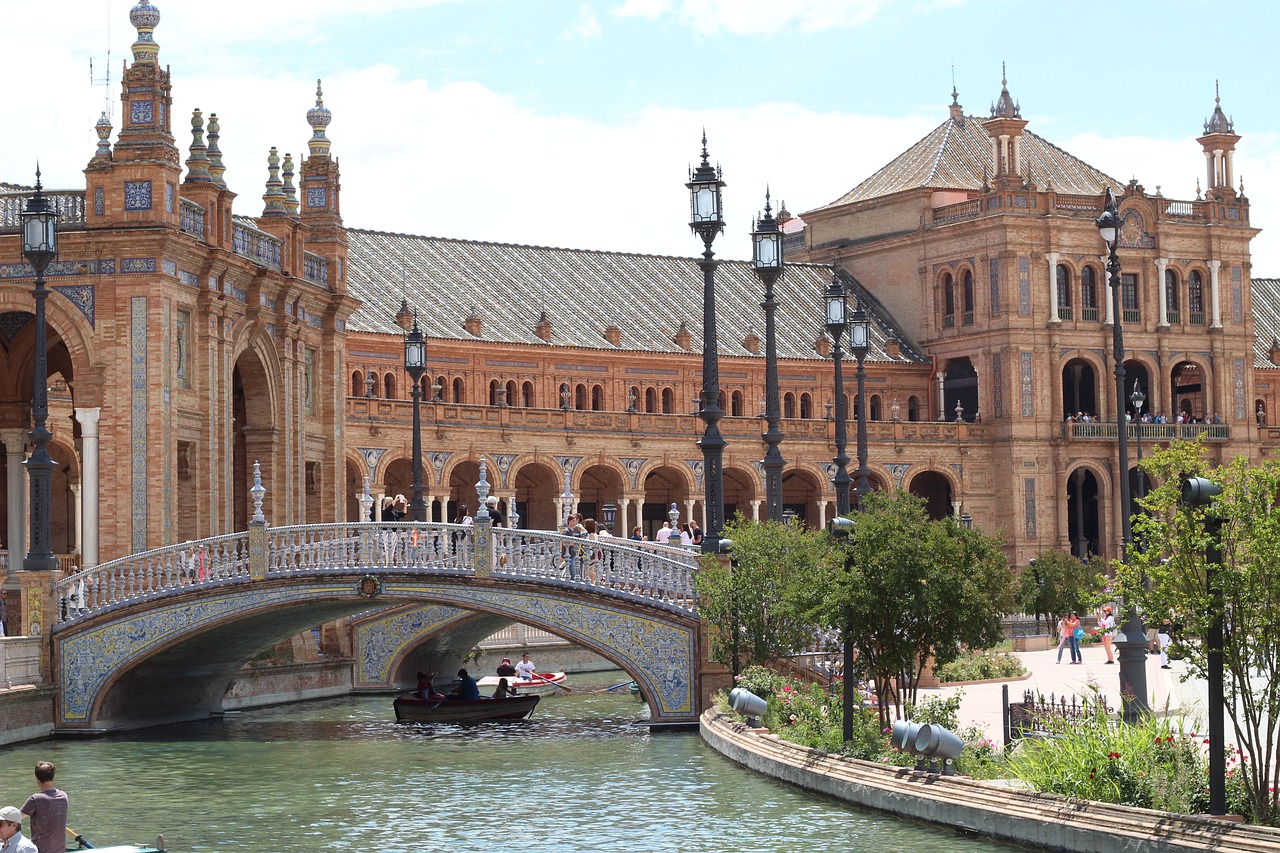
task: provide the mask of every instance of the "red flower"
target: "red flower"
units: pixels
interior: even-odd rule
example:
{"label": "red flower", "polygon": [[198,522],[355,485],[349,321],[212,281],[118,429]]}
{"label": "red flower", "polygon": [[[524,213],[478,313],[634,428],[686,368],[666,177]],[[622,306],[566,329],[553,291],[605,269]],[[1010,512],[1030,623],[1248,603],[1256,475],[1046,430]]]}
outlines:
{"label": "red flower", "polygon": [[1117,752],[1110,752],[1107,757],[1110,759],[1117,759],[1121,757],[1121,754]]}

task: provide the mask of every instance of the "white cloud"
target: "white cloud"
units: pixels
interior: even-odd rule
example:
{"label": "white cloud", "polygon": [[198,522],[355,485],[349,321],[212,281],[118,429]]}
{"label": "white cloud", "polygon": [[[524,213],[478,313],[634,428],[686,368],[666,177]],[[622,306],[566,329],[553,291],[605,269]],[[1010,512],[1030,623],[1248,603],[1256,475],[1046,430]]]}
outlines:
{"label": "white cloud", "polygon": [[[674,13],[678,20],[703,34],[714,35],[723,31],[735,35],[765,35],[791,30],[808,33],[855,27],[873,18],[887,0],[792,0],[783,4],[772,0],[682,0]],[[630,0],[625,6],[635,6],[643,10],[657,9],[658,14],[668,13],[668,3],[647,3],[642,0]],[[655,17],[655,12],[651,11],[645,17]]]}
{"label": "white cloud", "polygon": [[596,14],[589,4],[584,3],[580,6],[578,19],[562,34],[561,39],[592,39],[597,38],[602,34],[603,30]]}
{"label": "white cloud", "polygon": [[625,0],[622,5],[614,10],[615,15],[622,18],[638,17],[648,19],[654,19],[670,12],[672,5],[671,0]]}

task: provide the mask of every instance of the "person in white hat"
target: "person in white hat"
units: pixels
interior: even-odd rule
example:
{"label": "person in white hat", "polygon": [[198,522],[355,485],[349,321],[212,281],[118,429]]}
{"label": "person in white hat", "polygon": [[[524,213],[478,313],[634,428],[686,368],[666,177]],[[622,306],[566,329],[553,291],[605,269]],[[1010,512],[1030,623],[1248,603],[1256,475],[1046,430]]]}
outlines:
{"label": "person in white hat", "polygon": [[39,853],[36,845],[22,835],[22,815],[18,808],[11,806],[0,808],[0,853]]}
{"label": "person in white hat", "polygon": [[494,527],[505,527],[505,519],[498,507],[498,500],[497,496],[491,495],[486,498],[486,506],[488,514]]}

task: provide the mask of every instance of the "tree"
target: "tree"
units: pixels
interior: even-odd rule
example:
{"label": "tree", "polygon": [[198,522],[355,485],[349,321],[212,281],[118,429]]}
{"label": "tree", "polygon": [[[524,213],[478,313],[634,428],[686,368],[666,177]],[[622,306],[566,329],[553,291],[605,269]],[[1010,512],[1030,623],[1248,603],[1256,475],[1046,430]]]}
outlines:
{"label": "tree", "polygon": [[1050,626],[1056,624],[1059,618],[1073,611],[1083,613],[1100,603],[1107,581],[1101,560],[1090,560],[1087,564],[1064,550],[1042,551],[1032,560],[1032,564],[1022,571],[1018,589],[1018,599],[1024,612],[1035,614],[1038,624],[1040,614],[1047,614]]}
{"label": "tree", "polygon": [[[1241,457],[1215,468],[1206,460],[1200,443],[1178,443],[1145,457],[1142,466],[1157,484],[1141,502],[1145,512],[1134,516],[1135,540],[1152,544],[1144,550],[1134,548],[1127,565],[1117,566],[1123,593],[1140,606],[1149,622],[1171,617],[1179,627],[1175,640],[1192,674],[1206,677],[1207,651],[1204,640],[1214,619],[1223,618],[1224,701],[1238,741],[1248,756],[1245,784],[1258,823],[1269,823],[1279,817],[1280,762],[1277,728],[1280,723],[1280,461],[1268,458],[1253,464]],[[1223,489],[1211,508],[1185,506],[1181,500],[1181,483],[1189,476],[1205,477]],[[1209,515],[1221,518],[1221,562],[1208,563]],[[1210,591],[1210,577],[1215,578],[1219,594]]]}
{"label": "tree", "polygon": [[735,678],[746,664],[763,664],[773,656],[784,656],[803,649],[817,637],[818,626],[796,606],[804,600],[797,592],[809,584],[823,561],[830,559],[816,535],[801,528],[771,522],[757,523],[737,517],[726,527],[725,536],[733,541],[731,560],[703,557],[694,583],[700,596],[699,611],[710,627],[711,659],[730,668]]}
{"label": "tree", "polygon": [[[861,668],[874,677],[883,723],[888,721],[888,705],[893,702],[900,715],[903,702],[915,703],[920,675],[930,659],[940,665],[958,658],[963,646],[986,649],[1001,640],[1000,618],[1015,607],[1013,577],[998,539],[959,525],[954,519],[929,520],[923,500],[902,491],[892,494],[876,492],[864,497],[864,510],[854,515],[855,527],[845,546],[845,557],[825,583],[809,591],[815,612],[825,624],[846,630],[858,652]],[[895,690],[895,685],[906,685],[906,691]]]}

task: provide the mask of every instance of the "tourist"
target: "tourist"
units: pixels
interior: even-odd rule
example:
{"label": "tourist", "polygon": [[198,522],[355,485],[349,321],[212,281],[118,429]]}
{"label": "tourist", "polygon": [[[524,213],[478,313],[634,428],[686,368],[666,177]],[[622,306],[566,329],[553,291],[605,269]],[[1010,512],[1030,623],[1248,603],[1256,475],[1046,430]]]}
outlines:
{"label": "tourist", "polygon": [[437,673],[434,671],[427,673],[420,671],[417,674],[417,686],[414,692],[415,697],[423,701],[434,701],[446,698],[444,695],[435,690],[433,685],[434,679]]}
{"label": "tourist", "polygon": [[507,678],[500,678],[499,682],[492,697],[494,700],[512,698],[517,695],[514,689],[509,684]]}
{"label": "tourist", "polygon": [[[1060,639],[1057,648],[1057,663],[1061,664],[1061,659],[1064,648],[1069,646],[1072,636],[1073,630],[1068,628],[1068,617],[1061,617],[1057,624],[1057,629]],[[1074,653],[1071,662],[1074,663]]]}
{"label": "tourist", "polygon": [[1083,635],[1080,618],[1076,612],[1072,611],[1069,617],[1064,620],[1065,626],[1068,630],[1068,641],[1071,657],[1071,664],[1077,665],[1082,664],[1082,657],[1080,647],[1080,641]]}
{"label": "tourist", "polygon": [[647,537],[644,536],[642,527],[638,525],[634,527],[630,537],[629,538],[634,541],[646,541]]}
{"label": "tourist", "polygon": [[469,509],[468,505],[461,505],[455,518],[454,523],[459,525],[466,526],[473,524],[473,518],[469,513]]}
{"label": "tourist", "polygon": [[21,828],[22,813],[15,807],[7,806],[0,810],[0,853],[39,853],[36,845],[22,835]]}
{"label": "tourist", "polygon": [[485,503],[488,515],[494,527],[505,527],[505,518],[498,506],[499,502],[497,496],[491,495],[486,498]]}
{"label": "tourist", "polygon": [[659,544],[667,545],[673,533],[670,521],[664,521],[661,526],[655,534],[654,541]]}
{"label": "tourist", "polygon": [[35,766],[34,772],[39,790],[28,798],[21,809],[21,813],[30,819],[31,839],[40,853],[66,853],[66,829],[68,810],[68,799],[66,794],[54,785],[55,765],[46,761],[38,761]]}
{"label": "tourist", "polygon": [[[585,550],[583,546],[571,543],[563,548],[564,554],[567,558],[565,562],[571,580],[576,580],[578,576],[578,569]],[[582,525],[580,516],[575,513],[567,517],[563,534],[575,538],[584,538],[588,535],[586,528]]]}
{"label": "tourist", "polygon": [[6,633],[7,608],[6,599],[6,595],[3,590],[0,590],[0,638],[5,637]]}
{"label": "tourist", "polygon": [[1157,639],[1160,657],[1160,664],[1162,669],[1170,669],[1168,654],[1169,648],[1172,641],[1173,632],[1173,628],[1170,618],[1165,618],[1157,629]]}
{"label": "tourist", "polygon": [[522,680],[532,680],[536,674],[536,665],[530,660],[530,656],[527,652],[522,654],[522,660],[515,665],[517,677]]}
{"label": "tourist", "polygon": [[1110,605],[1105,605],[1098,617],[1098,629],[1107,659],[1105,664],[1114,664],[1113,640],[1115,635],[1115,619]]}
{"label": "tourist", "polygon": [[701,547],[705,535],[696,520],[690,519],[689,526],[691,537],[691,544],[697,547]]}
{"label": "tourist", "polygon": [[689,522],[681,523],[679,539],[681,546],[687,548],[691,547],[693,543],[692,535]]}
{"label": "tourist", "polygon": [[517,670],[512,664],[509,657],[503,657],[500,663],[496,669],[496,675],[500,677],[513,677],[517,675]]}
{"label": "tourist", "polygon": [[457,688],[449,694],[449,698],[465,700],[476,700],[481,698],[476,680],[471,676],[465,668],[458,670],[458,677],[460,682]]}

